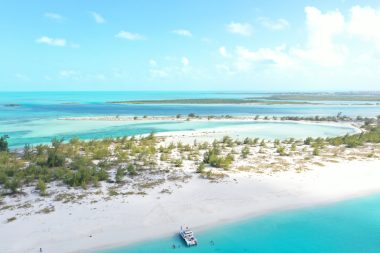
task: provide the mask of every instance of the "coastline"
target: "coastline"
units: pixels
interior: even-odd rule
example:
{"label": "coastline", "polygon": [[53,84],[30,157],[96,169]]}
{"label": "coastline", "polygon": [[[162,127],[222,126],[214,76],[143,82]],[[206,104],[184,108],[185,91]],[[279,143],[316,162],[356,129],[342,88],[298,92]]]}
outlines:
{"label": "coastline", "polygon": [[[360,128],[361,123],[353,121],[340,121],[336,122],[332,121],[324,121],[296,120],[269,119],[264,119],[262,118],[256,119],[255,116],[250,116],[216,117],[208,118],[208,116],[199,116],[191,118],[187,118],[183,116],[180,118],[173,116],[154,116],[140,117],[136,118],[133,116],[82,116],[78,117],[62,117],[57,120],[74,121],[124,121],[129,123],[134,122],[153,122],[168,121],[183,122],[187,121],[204,122],[250,122],[273,123],[286,123],[311,124],[316,124],[325,126],[344,127],[349,127],[354,129],[356,131],[353,133],[359,133],[363,131]],[[172,132],[165,132],[165,136],[171,133],[177,133],[181,131],[174,131]],[[190,131],[183,131],[186,132],[192,132]],[[198,129],[201,131],[204,129]]]}
{"label": "coastline", "polygon": [[[206,141],[211,142],[216,139],[221,139],[225,136],[228,136],[232,138],[241,140],[247,137],[253,137],[245,133],[249,131],[251,126],[237,126],[229,127],[223,126],[225,127],[219,127],[199,129],[195,130],[166,132],[160,132],[156,133],[156,136],[165,137],[165,143],[175,142],[175,143],[180,141],[186,144],[191,144],[195,141],[202,142]],[[363,131],[354,123],[323,122],[299,121],[292,121],[264,120],[251,121],[253,122],[284,123],[291,123],[309,125],[334,126],[332,127],[345,127],[350,128],[354,131],[350,134],[357,134]],[[232,119],[231,122],[238,122],[242,120]],[[137,135],[141,137],[148,136],[148,134]],[[246,121],[250,121],[252,120],[247,119]]]}
{"label": "coastline", "polygon": [[[211,183],[206,180],[194,177],[189,182],[179,186],[175,184],[162,186],[166,188],[171,187],[176,189],[170,194],[159,193],[159,189],[152,189],[144,196],[117,197],[110,200],[96,202],[92,199],[75,204],[66,204],[56,203],[55,213],[27,215],[9,224],[3,225],[0,229],[0,235],[4,242],[0,246],[0,251],[12,253],[31,252],[41,247],[47,252],[65,253],[72,252],[91,252],[95,250],[128,245],[169,235],[176,233],[180,224],[188,224],[197,231],[207,229],[218,225],[255,217],[273,212],[316,206],[380,192],[380,186],[376,180],[380,175],[380,161],[375,159],[367,161],[342,161],[328,164],[324,167],[314,166],[311,170],[300,173],[288,171],[268,175],[248,172],[232,173],[223,182]],[[11,214],[6,211],[1,214],[2,219],[7,217]],[[24,238],[22,245],[18,242],[17,238]]]}
{"label": "coastline", "polygon": [[[157,139],[156,148],[174,146],[171,158],[167,160],[163,159],[156,153],[153,157],[159,170],[168,171],[161,174],[158,170],[138,173],[139,177],[126,176],[122,184],[104,181],[94,188],[68,187],[60,182],[54,182],[48,185],[48,196],[40,197],[33,184],[24,188],[25,195],[8,196],[0,206],[0,237],[5,242],[0,245],[0,252],[17,253],[33,252],[43,247],[44,252],[67,253],[91,253],[98,250],[124,246],[172,235],[177,233],[180,225],[189,225],[196,231],[202,231],[216,226],[252,218],[276,212],[323,205],[380,192],[380,186],[377,180],[380,176],[379,144],[369,143],[354,149],[327,145],[320,154],[314,155],[313,147],[304,143],[304,140],[292,140],[295,149],[291,151],[291,143],[285,140],[282,144],[288,155],[281,155],[275,141],[265,141],[264,146],[258,143],[250,145],[250,154],[243,159],[241,155],[244,147],[241,143],[229,146],[227,138],[225,143],[221,141],[223,157],[233,152],[236,158],[231,168],[214,167],[207,165],[207,171],[197,172],[198,163],[190,157],[191,149],[182,152],[178,142],[191,144],[196,139],[199,144],[207,138],[215,139],[229,134],[232,128],[220,127],[217,133],[211,129],[200,129],[193,131],[168,132],[156,135]],[[197,159],[203,158],[209,146],[198,150]],[[109,171],[112,180],[115,176],[117,167],[112,167]],[[232,127],[235,132],[244,132],[244,126]],[[115,140],[109,144],[108,149],[114,150],[116,144]],[[331,124],[342,126],[341,122],[324,122],[320,124]],[[314,122],[292,121],[301,124],[319,124]],[[175,160],[184,158],[180,165],[175,167]],[[261,120],[271,122],[289,122],[280,120]],[[234,118],[225,120],[242,121]],[[106,159],[114,159],[112,154]],[[23,238],[22,244],[18,241]]]}

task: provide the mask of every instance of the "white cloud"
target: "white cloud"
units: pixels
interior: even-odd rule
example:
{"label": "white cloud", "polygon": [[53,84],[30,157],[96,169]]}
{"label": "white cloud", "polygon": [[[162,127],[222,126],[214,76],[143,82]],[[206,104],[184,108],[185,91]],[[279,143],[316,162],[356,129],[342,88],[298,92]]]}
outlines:
{"label": "white cloud", "polygon": [[44,15],[45,17],[53,20],[60,21],[64,19],[65,18],[61,15],[57,13],[49,12],[48,12],[44,13]]}
{"label": "white cloud", "polygon": [[149,61],[149,65],[152,67],[156,67],[157,66],[157,62],[153,59],[150,59]]}
{"label": "white cloud", "polygon": [[191,37],[192,35],[191,31],[184,29],[179,29],[171,31],[175,34],[186,37]]}
{"label": "white cloud", "polygon": [[273,20],[272,19],[265,17],[261,17],[260,19],[259,17],[259,22],[265,27],[272,30],[281,30],[286,28],[289,26],[289,22],[285,19],[279,18],[281,19]]}
{"label": "white cloud", "polygon": [[226,27],[228,32],[238,34],[245,36],[250,36],[252,33],[252,28],[250,24],[248,23],[244,23],[230,22]]}
{"label": "white cloud", "polygon": [[72,78],[79,75],[79,72],[75,71],[76,70],[72,70],[68,69],[70,70],[62,70],[59,72],[59,76],[62,78]]}
{"label": "white cloud", "polygon": [[83,72],[71,69],[63,69],[58,72],[58,78],[61,79],[68,79],[74,81],[104,81],[108,79],[106,75],[104,73],[88,72]]}
{"label": "white cloud", "polygon": [[292,53],[299,58],[313,62],[326,67],[333,66],[338,66],[344,63],[347,52],[347,48],[341,44],[334,43],[334,38],[338,35],[342,35],[345,30],[345,23],[344,16],[338,11],[323,13],[318,9],[314,7],[306,7],[305,9],[307,29],[308,31],[308,39],[306,48],[300,49],[296,48],[292,50]]}
{"label": "white cloud", "polygon": [[80,45],[75,43],[70,43],[70,47],[75,48],[80,48]]}
{"label": "white cloud", "polygon": [[122,68],[113,68],[111,76],[116,79],[121,79],[126,80],[124,79],[128,78],[129,74],[127,70]]}
{"label": "white cloud", "polygon": [[201,38],[201,40],[203,43],[210,44],[214,42],[214,40],[210,38],[206,37],[202,37],[204,38]]}
{"label": "white cloud", "polygon": [[149,62],[149,79],[151,80],[158,79],[177,80],[181,79],[182,80],[196,79],[202,77],[202,71],[195,67],[191,65],[190,59],[186,56],[180,57],[180,58],[172,56],[166,56],[160,64],[157,63],[156,60],[150,59]]}
{"label": "white cloud", "polygon": [[[294,65],[294,61],[290,58],[286,52],[286,45],[282,45],[273,49],[269,48],[261,48],[255,51],[252,51],[244,47],[238,46],[236,49],[237,58],[241,65],[245,61],[257,63],[272,64],[281,67],[289,67]],[[244,64],[245,68],[248,64]]]}
{"label": "white cloud", "polygon": [[106,23],[106,21],[104,17],[98,13],[96,12],[90,12],[91,15],[96,23],[101,24]]}
{"label": "white cloud", "polygon": [[154,78],[165,78],[169,76],[169,74],[166,70],[160,69],[151,69],[150,72],[151,77]]}
{"label": "white cloud", "polygon": [[[378,77],[380,73],[380,34],[379,30],[380,24],[380,8],[354,6],[346,16],[338,9],[327,11],[322,11],[314,7],[305,7],[305,40],[299,40],[297,44],[274,47],[257,47],[257,43],[251,46],[236,46],[234,50],[227,51],[226,47],[222,46],[218,48],[222,61],[214,65],[215,69],[227,79],[233,76],[232,80],[242,80],[251,83],[266,83],[280,87],[285,84],[302,90],[305,80],[312,87],[318,87],[322,89],[335,89],[347,87],[354,89],[378,89]],[[282,29],[281,22],[275,25],[261,18],[261,24],[271,29]]]}
{"label": "white cloud", "polygon": [[29,81],[30,79],[27,75],[19,73],[16,73],[15,76],[16,78],[22,81]]}
{"label": "white cloud", "polygon": [[101,73],[98,73],[91,76],[91,77],[95,79],[96,80],[102,81],[107,80],[107,76],[105,74]]}
{"label": "white cloud", "polygon": [[51,38],[47,36],[42,36],[35,41],[40,44],[45,44],[51,46],[58,46],[63,47],[67,45],[67,43],[65,39],[59,38]]}
{"label": "white cloud", "polygon": [[220,47],[219,50],[220,54],[229,61],[226,61],[222,64],[217,64],[216,67],[218,71],[223,72],[230,75],[240,72],[248,72],[253,69],[259,67],[271,68],[282,69],[292,69],[296,67],[297,63],[288,53],[288,49],[286,45],[281,45],[274,48],[260,48],[256,50],[252,50],[242,46],[237,46],[232,53],[228,53],[225,47]]}
{"label": "white cloud", "polygon": [[376,48],[380,51],[380,33],[379,29],[380,25],[380,9],[375,9],[371,7],[367,7],[353,6],[350,11],[351,17],[350,21],[348,24],[348,32],[352,35],[357,36],[364,40],[369,41],[375,44]]}
{"label": "white cloud", "polygon": [[186,57],[182,57],[181,62],[183,66],[188,66],[190,63],[189,59]]}
{"label": "white cloud", "polygon": [[224,74],[233,75],[237,72],[233,70],[229,65],[225,64],[218,64],[215,66],[217,71]]}
{"label": "white cloud", "polygon": [[226,48],[223,46],[222,45],[219,49],[219,52],[222,57],[228,57],[229,55]]}
{"label": "white cloud", "polygon": [[137,33],[133,33],[125,31],[120,31],[119,33],[115,35],[118,39],[119,38],[130,40],[144,40],[145,38],[145,37]]}
{"label": "white cloud", "polygon": [[[241,46],[237,46],[235,52],[230,56],[231,62],[229,68],[235,71],[247,71],[251,69],[260,66],[264,68],[290,69],[295,69],[308,63],[315,64],[324,67],[334,67],[344,64],[348,50],[345,45],[342,45],[335,42],[335,37],[344,33],[345,29],[345,21],[343,15],[338,11],[323,13],[315,7],[305,7],[307,34],[307,42],[302,46],[290,47],[283,45],[273,48],[268,48],[264,47],[253,50]],[[225,58],[228,54],[225,47],[220,47],[218,52]]]}

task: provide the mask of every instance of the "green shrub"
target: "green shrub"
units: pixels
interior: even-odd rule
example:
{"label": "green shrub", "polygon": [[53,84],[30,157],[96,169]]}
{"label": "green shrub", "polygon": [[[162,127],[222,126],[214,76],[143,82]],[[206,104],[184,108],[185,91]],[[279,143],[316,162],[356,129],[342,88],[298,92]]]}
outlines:
{"label": "green shrub", "polygon": [[175,167],[181,167],[183,163],[182,159],[176,159],[171,162],[173,163]]}
{"label": "green shrub", "polygon": [[196,173],[203,173],[205,169],[205,165],[203,162],[199,164],[197,168]]}
{"label": "green shrub", "polygon": [[281,156],[286,156],[287,155],[285,151],[285,147],[283,146],[278,146],[276,152]]}
{"label": "green shrub", "polygon": [[36,190],[38,190],[41,196],[47,195],[46,194],[46,185],[43,179],[41,177],[38,181],[37,185],[36,186]]}
{"label": "green shrub", "polygon": [[127,168],[128,174],[132,176],[138,175],[137,174],[137,172],[134,165],[133,164],[129,164]]}
{"label": "green shrub", "polygon": [[244,158],[248,158],[246,157],[250,154],[250,150],[249,147],[245,146],[246,147],[243,147],[241,151],[241,156]]}
{"label": "green shrub", "polygon": [[8,152],[8,143],[7,139],[10,137],[7,135],[2,135],[4,136],[0,137],[0,152]]}
{"label": "green shrub", "polygon": [[122,182],[125,175],[125,170],[122,168],[118,168],[116,172],[115,179],[116,182],[118,183]]}
{"label": "green shrub", "polygon": [[313,140],[313,138],[312,137],[308,137],[304,140],[304,144],[306,145],[310,145]]}

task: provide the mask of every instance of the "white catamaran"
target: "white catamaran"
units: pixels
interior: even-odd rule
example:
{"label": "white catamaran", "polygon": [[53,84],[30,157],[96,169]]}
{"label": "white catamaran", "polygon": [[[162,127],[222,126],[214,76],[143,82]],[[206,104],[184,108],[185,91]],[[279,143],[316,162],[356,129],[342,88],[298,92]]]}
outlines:
{"label": "white catamaran", "polygon": [[194,234],[187,226],[186,229],[183,229],[181,225],[180,235],[183,239],[187,245],[188,246],[196,246],[198,242],[197,243],[197,239],[194,236]]}

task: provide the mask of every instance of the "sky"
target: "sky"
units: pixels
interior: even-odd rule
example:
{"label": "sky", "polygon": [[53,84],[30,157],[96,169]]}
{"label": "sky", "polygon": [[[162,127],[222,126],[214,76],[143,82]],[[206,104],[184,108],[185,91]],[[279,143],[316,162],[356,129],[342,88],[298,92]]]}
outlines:
{"label": "sky", "polygon": [[380,1],[367,0],[355,1],[320,1],[291,0],[287,1],[261,0],[207,0],[162,0],[158,1],[146,0],[133,1],[129,0],[62,0],[0,0],[0,91],[65,91],[88,90],[202,90],[293,91],[309,91],[380,90]]}

